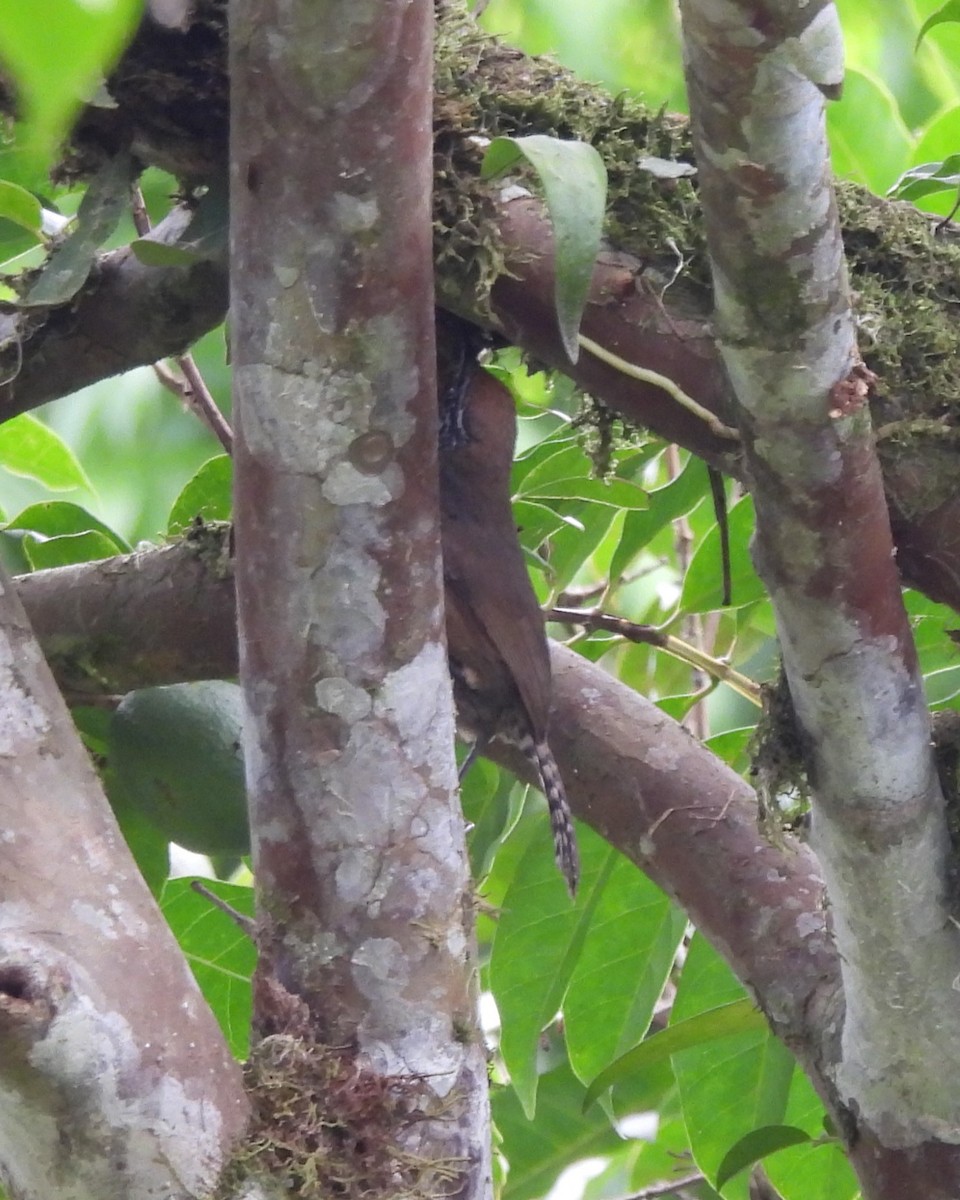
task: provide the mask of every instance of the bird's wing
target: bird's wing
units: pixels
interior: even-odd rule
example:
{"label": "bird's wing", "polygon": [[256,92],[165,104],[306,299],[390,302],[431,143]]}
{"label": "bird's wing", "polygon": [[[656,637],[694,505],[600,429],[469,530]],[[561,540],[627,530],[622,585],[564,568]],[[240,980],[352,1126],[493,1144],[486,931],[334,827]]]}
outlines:
{"label": "bird's wing", "polygon": [[457,538],[444,538],[444,577],[446,586],[454,595],[458,608],[472,613],[479,628],[508,667],[527,713],[536,740],[542,740],[547,732],[551,694],[550,660],[541,611],[527,573],[523,552],[517,539],[510,541],[495,531],[468,520],[459,526]]}

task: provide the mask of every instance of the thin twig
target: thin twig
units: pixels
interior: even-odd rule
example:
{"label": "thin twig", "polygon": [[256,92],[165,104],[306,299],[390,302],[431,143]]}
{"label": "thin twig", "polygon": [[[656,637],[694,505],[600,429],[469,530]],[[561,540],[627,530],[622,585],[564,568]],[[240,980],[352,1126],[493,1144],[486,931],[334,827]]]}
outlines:
{"label": "thin twig", "polygon": [[256,923],[253,919],[240,912],[204,885],[200,880],[195,879],[191,881],[191,889],[206,899],[217,908],[223,912],[249,937],[253,940],[255,936]]}
{"label": "thin twig", "polygon": [[604,631],[616,634],[630,641],[655,646],[726,684],[757,706],[761,706],[761,686],[725,662],[654,626],[639,624],[608,613],[556,607],[545,609],[546,620],[564,624],[578,625],[589,631]]}
{"label": "thin twig", "polygon": [[669,378],[655,371],[630,363],[584,335],[579,333],[578,340],[580,345],[596,357],[621,373],[640,382],[654,385],[665,391],[679,404],[705,422],[718,437],[734,441],[741,441],[739,431],[723,423],[716,414],[698,403]]}
{"label": "thin twig", "polygon": [[695,1172],[686,1176],[678,1178],[672,1181],[661,1181],[651,1185],[629,1196],[624,1200],[654,1200],[674,1194],[684,1188],[693,1186],[705,1182],[705,1176],[699,1172]]}
{"label": "thin twig", "polygon": [[[681,578],[685,577],[692,557],[693,533],[687,515],[682,514],[672,522],[677,561]],[[705,740],[709,733],[707,708],[703,697],[692,704],[682,721],[701,741]],[[703,637],[703,622],[700,613],[690,613],[685,616],[682,629],[685,639],[700,651],[705,651],[706,647]],[[678,477],[682,469],[678,447],[673,443],[666,448],[665,459],[669,478],[671,482]],[[694,667],[691,671],[692,693],[702,693],[708,684],[708,676],[700,668]]]}
{"label": "thin twig", "polygon": [[[221,412],[205,383],[193,356],[189,353],[176,357],[175,361],[182,375],[181,379],[163,363],[154,363],[154,370],[161,384],[176,395],[198,415],[220,442],[227,455],[232,454],[233,438],[231,427]],[[132,215],[135,228],[142,238],[150,232],[151,225],[140,187],[133,187],[132,192]]]}

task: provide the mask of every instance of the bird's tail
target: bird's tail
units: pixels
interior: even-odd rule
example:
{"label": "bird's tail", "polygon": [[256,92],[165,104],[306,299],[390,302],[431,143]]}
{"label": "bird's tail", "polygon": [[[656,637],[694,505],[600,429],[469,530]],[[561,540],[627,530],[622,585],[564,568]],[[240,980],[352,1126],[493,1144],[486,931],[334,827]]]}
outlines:
{"label": "bird's tail", "polygon": [[556,862],[566,881],[571,897],[575,897],[580,873],[580,863],[573,821],[564,786],[557,763],[547,742],[536,742],[529,736],[520,747],[537,766],[549,811],[554,841]]}

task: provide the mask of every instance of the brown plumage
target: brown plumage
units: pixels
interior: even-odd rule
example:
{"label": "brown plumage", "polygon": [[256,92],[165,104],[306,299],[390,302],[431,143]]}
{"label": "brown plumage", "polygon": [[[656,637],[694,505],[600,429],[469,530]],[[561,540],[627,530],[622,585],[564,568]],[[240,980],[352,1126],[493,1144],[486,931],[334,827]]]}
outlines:
{"label": "brown plumage", "polygon": [[516,413],[510,392],[471,357],[442,396],[441,403],[463,405],[453,421],[445,420],[444,429],[458,431],[441,439],[440,458],[441,523],[448,651],[460,724],[482,745],[496,737],[516,745],[536,765],[550,812],[557,862],[573,895],[578,884],[579,862],[572,820],[562,780],[547,740],[552,686],[549,654],[540,607],[530,582],[511,507],[510,478],[516,433]]}

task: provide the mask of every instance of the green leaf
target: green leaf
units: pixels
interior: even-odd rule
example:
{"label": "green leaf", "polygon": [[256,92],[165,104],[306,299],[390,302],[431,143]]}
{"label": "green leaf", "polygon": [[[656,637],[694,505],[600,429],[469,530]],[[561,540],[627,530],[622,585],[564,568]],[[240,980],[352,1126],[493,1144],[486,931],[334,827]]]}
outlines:
{"label": "green leaf", "polygon": [[672,1024],[665,1030],[652,1036],[618,1059],[602,1072],[589,1087],[584,1102],[586,1107],[593,1103],[609,1087],[644,1070],[651,1064],[665,1060],[677,1052],[735,1035],[760,1031],[768,1029],[766,1019],[750,1000],[742,999],[708,1010],[686,1020]]}
{"label": "green leaf", "polygon": [[82,507],[65,501],[50,501],[28,506],[6,524],[5,530],[25,533],[21,547],[33,569],[38,569],[106,558],[128,551],[129,547],[120,536]]}
{"label": "green leaf", "polygon": [[645,511],[635,510],[626,514],[619,544],[612,558],[609,570],[611,579],[616,581],[627,571],[635,558],[662,529],[674,520],[691,512],[709,493],[709,478],[705,464],[692,455],[678,476],[663,486],[647,493],[648,506]]}
{"label": "green leaf", "polygon": [[93,489],[91,482],[70,448],[51,428],[29,414],[22,414],[0,425],[0,465],[14,475],[34,479],[52,491],[65,491],[77,488]]}
{"label": "green leaf", "polygon": [[99,249],[113,232],[130,203],[130,185],[135,175],[133,161],[128,154],[122,153],[106,161],[93,178],[79,207],[75,228],[52,253],[22,302],[24,306],[51,306],[67,302],[84,286]]}
{"label": "green leaf", "polygon": [[524,156],[539,176],[554,232],[556,273],[555,280],[555,302],[561,338],[568,357],[575,364],[579,355],[578,332],[600,244],[605,210],[607,180],[603,161],[595,148],[584,142],[562,140],[541,135],[514,138],[500,137],[493,139],[483,160],[482,177],[490,178],[509,169]]}
{"label": "green leaf", "polygon": [[206,522],[230,520],[232,510],[232,486],[233,472],[231,458],[225,454],[216,456],[204,463],[184,487],[172,506],[167,523],[168,534],[175,535],[188,528],[198,516]]}
{"label": "green leaf", "polygon": [[471,873],[474,879],[483,880],[490,870],[497,852],[514,827],[521,813],[525,788],[517,784],[510,772],[500,770],[487,760],[480,758],[472,764],[461,784],[461,802],[465,819],[472,826],[468,838]]}
{"label": "green leaf", "polygon": [[805,1130],[812,1140],[790,1148],[786,1148],[766,1160],[764,1167],[765,1174],[784,1200],[855,1200],[860,1194],[858,1182],[826,1115],[822,1103],[806,1075],[797,1069],[793,1075],[783,1123]]}
{"label": "green leaf", "polygon": [[[802,1124],[786,1116],[791,1086],[799,1071],[791,1054],[772,1034],[763,1021],[757,1027],[737,1035],[711,1040],[676,1053],[671,1061],[679,1087],[692,1150],[699,1166],[712,1179],[731,1145],[760,1125]],[[714,1010],[718,1004],[743,998],[743,986],[709,943],[699,934],[693,938],[678,984],[671,1025]],[[746,1195],[746,1180],[738,1193],[735,1182],[734,1193]]]}
{"label": "green leaf", "polygon": [[648,503],[647,496],[644,490],[625,480],[614,478],[607,480],[579,476],[544,482],[530,490],[523,492],[525,496],[546,499],[573,499],[584,500],[622,510],[646,509]]}
{"label": "green leaf", "polygon": [[104,786],[119,827],[145,881],[155,897],[160,896],[169,874],[169,844],[167,839],[128,799],[123,790],[112,786],[112,776],[108,769],[104,774]]}
{"label": "green leaf", "polygon": [[953,154],[941,162],[928,162],[911,168],[904,172],[889,190],[889,194],[903,200],[908,200],[914,203],[927,196],[946,191],[956,191],[960,181],[960,154]]}
{"label": "green leaf", "polygon": [[500,1047],[513,1086],[528,1116],[532,1118],[537,1103],[537,1049],[541,1032],[559,1011],[598,903],[614,869],[617,855],[600,837],[581,824],[578,835],[581,855],[581,880],[576,903],[571,902],[555,864],[547,814],[542,810],[526,849],[503,899],[490,959],[490,986],[503,1022]]}
{"label": "green leaf", "polygon": [[[527,1117],[514,1090],[508,1087],[494,1088],[491,1097],[492,1116],[510,1167],[502,1200],[538,1200],[548,1194],[561,1171],[570,1164],[589,1157],[613,1155],[634,1148],[615,1128],[606,1112],[598,1106],[585,1115],[582,1108],[584,1088],[565,1061],[540,1077],[536,1123]],[[621,1098],[622,1112],[655,1111],[676,1123],[677,1102],[672,1074],[665,1063],[643,1077],[630,1080]]]}
{"label": "green leaf", "polygon": [[130,243],[130,248],[136,258],[146,266],[167,267],[189,266],[203,259],[202,254],[198,250],[171,243],[160,242],[146,238],[137,238]]}
{"label": "green leaf", "polygon": [[628,859],[618,856],[593,912],[591,928],[572,974],[563,1007],[565,1036],[571,1064],[578,1077],[588,1082],[615,1057],[638,1043],[647,1031],[686,928],[686,916]]}
{"label": "green leaf", "polygon": [[935,26],[946,23],[960,23],[960,0],[948,0],[943,6],[925,20],[916,38],[915,50],[919,47],[926,34]]}
{"label": "green leaf", "polygon": [[105,3],[84,3],[79,0],[44,0],[40,19],[36,0],[6,0],[0,25],[0,59],[14,77],[27,121],[25,149],[33,159],[41,159],[51,154],[81,103],[90,99],[96,87],[135,30],[143,14],[142,0],[111,0]]}
{"label": "green leaf", "polygon": [[40,203],[34,195],[26,189],[6,180],[0,180],[0,217],[12,222],[18,226],[40,237],[42,230],[42,215]]}
{"label": "green leaf", "polygon": [[23,539],[24,550],[33,570],[49,569],[111,558],[118,553],[117,543],[97,530],[48,538],[38,538],[29,534]]}
{"label": "green leaf", "polygon": [[715,1185],[719,1191],[734,1175],[782,1149],[811,1141],[811,1137],[803,1130],[784,1125],[771,1125],[753,1130],[735,1143],[724,1158],[718,1170]]}
{"label": "green leaf", "polygon": [[[848,66],[844,76],[842,103],[828,105],[827,126],[835,175],[850,177],[881,196],[909,164],[914,139],[903,120],[896,99],[883,79],[878,75]],[[868,112],[870,120],[863,119]]]}
{"label": "green leaf", "polygon": [[[161,895],[160,906],[190,965],[205,998],[215,1014],[234,1055],[241,1059],[247,1057],[252,1004],[251,979],[256,959],[255,948],[250,938],[230,917],[192,889],[190,879],[176,879],[166,882]],[[253,916],[254,901],[252,888],[204,879],[204,885],[243,916]]]}
{"label": "green leaf", "polygon": [[[691,613],[714,611],[722,607],[722,570],[721,541],[718,527],[715,523],[697,547],[685,577],[679,607],[680,612]],[[729,534],[733,607],[741,607],[752,603],[766,595],[765,587],[754,569],[749,550],[749,546],[755,523],[753,502],[751,496],[745,496],[727,511]]]}

